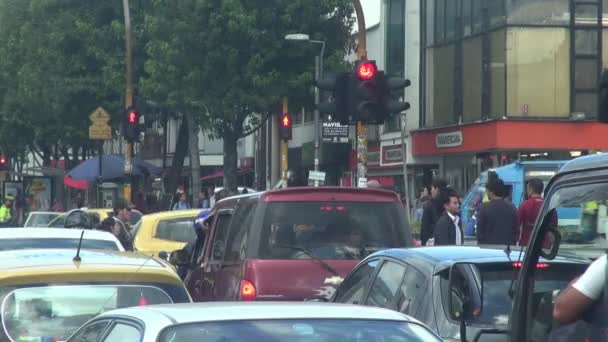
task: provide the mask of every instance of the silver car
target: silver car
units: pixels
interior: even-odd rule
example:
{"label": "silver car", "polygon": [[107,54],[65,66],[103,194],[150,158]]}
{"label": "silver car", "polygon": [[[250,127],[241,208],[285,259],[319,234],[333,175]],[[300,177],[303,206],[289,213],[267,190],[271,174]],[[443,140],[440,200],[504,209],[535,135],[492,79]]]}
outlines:
{"label": "silver car", "polygon": [[209,303],[178,304],[134,307],[110,311],[100,314],[85,324],[66,341],[71,342],[95,341],[100,342],[153,342],[187,342],[254,341],[292,342],[303,341],[335,342],[340,341],[379,342],[383,341],[400,342],[421,341],[430,342],[442,340],[416,320],[400,313],[384,309],[340,304],[311,302],[217,302]]}

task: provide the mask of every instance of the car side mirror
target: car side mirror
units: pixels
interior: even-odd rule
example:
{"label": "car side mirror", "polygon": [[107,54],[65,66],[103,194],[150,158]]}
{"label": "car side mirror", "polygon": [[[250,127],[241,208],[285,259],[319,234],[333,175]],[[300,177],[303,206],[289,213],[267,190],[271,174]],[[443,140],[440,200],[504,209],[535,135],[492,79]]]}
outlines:
{"label": "car side mirror", "polygon": [[544,258],[548,260],[553,260],[557,255],[559,248],[561,240],[561,234],[556,228],[552,227],[548,227],[546,230],[542,245],[540,252],[540,255]]}
{"label": "car side mirror", "polygon": [[169,253],[166,251],[162,251],[160,252],[159,253],[159,257],[164,260],[169,260]]}
{"label": "car side mirror", "polygon": [[467,322],[472,320],[481,315],[482,310],[483,292],[483,281],[480,281],[482,276],[476,264],[468,263],[456,263],[449,269],[448,296],[449,315],[451,319],[461,322]]}
{"label": "car side mirror", "polygon": [[[507,342],[509,335],[508,337],[509,332],[508,330],[500,329],[481,329],[479,330],[478,330],[474,337],[473,342],[476,342],[493,341],[491,342],[500,341],[498,340]],[[489,337],[489,335],[504,335],[504,340],[502,339],[498,339],[495,337]],[[488,336],[488,338],[483,338],[484,335]]]}
{"label": "car side mirror", "polygon": [[189,262],[189,254],[188,250],[184,248],[184,249],[177,250],[172,252],[170,256],[169,262],[173,265],[176,266],[184,266],[188,264]]}

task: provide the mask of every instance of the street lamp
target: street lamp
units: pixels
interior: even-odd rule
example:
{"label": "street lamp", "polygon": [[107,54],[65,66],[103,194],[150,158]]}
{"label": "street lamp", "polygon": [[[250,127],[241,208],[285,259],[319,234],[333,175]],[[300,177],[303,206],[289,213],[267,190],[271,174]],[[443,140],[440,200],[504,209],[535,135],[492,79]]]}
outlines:
{"label": "street lamp", "polygon": [[[311,40],[309,34],[298,33],[293,34],[289,34],[285,36],[285,40],[307,42],[321,45],[321,47],[319,55],[315,57],[315,79],[318,80],[322,78],[323,72],[323,59],[325,47],[325,41],[317,40]],[[320,119],[319,110],[316,108],[320,101],[319,87],[315,87],[315,99],[314,122],[314,170],[319,172],[319,160],[320,138]],[[319,185],[319,181],[315,180],[313,185],[318,186]]]}

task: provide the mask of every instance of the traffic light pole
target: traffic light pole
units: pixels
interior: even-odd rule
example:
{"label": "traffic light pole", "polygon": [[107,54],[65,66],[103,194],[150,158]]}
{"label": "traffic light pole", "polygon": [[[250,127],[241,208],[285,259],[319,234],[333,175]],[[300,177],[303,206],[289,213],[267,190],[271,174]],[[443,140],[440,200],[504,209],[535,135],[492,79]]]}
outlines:
{"label": "traffic light pole", "polygon": [[[366,181],[367,175],[367,128],[364,122],[359,121],[357,124],[357,187],[366,187],[367,185]],[[358,39],[357,58],[359,61],[367,59],[366,42],[366,31],[364,15],[361,4],[359,0],[353,0],[353,4],[355,9],[358,26]]]}
{"label": "traffic light pole", "polygon": [[[126,61],[126,86],[125,109],[126,111],[133,106],[133,72],[132,68],[133,58],[131,35],[131,24],[129,6],[129,0],[123,0],[123,6],[125,27]],[[125,201],[131,202],[132,165],[133,143],[129,141],[125,148],[125,174],[127,181],[123,189],[123,194]]]}
{"label": "traffic light pole", "polygon": [[[319,172],[319,166],[320,152],[319,154],[320,146],[320,114],[318,108],[320,101],[320,92],[318,87],[315,87],[315,99],[314,122],[314,170]],[[315,76],[318,81],[321,77],[320,72],[320,61],[322,57],[322,53],[320,56],[315,57]],[[317,187],[319,186],[319,181],[314,179],[314,186]]]}
{"label": "traffic light pole", "polygon": [[[281,139],[281,179],[284,187],[287,187],[287,179],[288,159],[288,141],[284,139]],[[283,97],[283,113],[288,113],[288,101],[287,97]]]}

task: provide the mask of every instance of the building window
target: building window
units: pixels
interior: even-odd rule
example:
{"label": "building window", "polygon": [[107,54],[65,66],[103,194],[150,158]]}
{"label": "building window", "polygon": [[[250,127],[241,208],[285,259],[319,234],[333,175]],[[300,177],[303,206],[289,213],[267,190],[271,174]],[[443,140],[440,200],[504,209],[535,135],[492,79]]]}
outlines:
{"label": "building window", "polygon": [[426,12],[426,45],[429,46],[433,45],[435,41],[434,38],[435,26],[435,0],[429,0],[422,3],[425,8]]}
{"label": "building window", "polygon": [[[389,76],[402,77],[404,73],[405,61],[405,0],[389,0],[387,11],[387,35],[386,40],[387,44],[386,53],[386,71]],[[383,133],[394,132],[399,130],[399,113],[394,113],[385,123],[383,127]],[[396,94],[399,96],[404,94]]]}
{"label": "building window", "polygon": [[558,117],[568,117],[570,112],[570,87],[569,72],[570,50],[569,31],[564,28],[509,28],[507,35],[507,113],[511,116]]}
{"label": "building window", "polygon": [[462,3],[463,32],[463,36],[466,37],[470,36],[472,32],[472,21],[471,23],[472,15],[472,0],[463,0]]}
{"label": "building window", "polygon": [[455,50],[454,45],[450,44],[445,46],[434,48],[433,72],[434,76],[432,93],[433,103],[433,125],[447,125],[455,123],[454,116],[454,71],[455,57],[454,59]]}
{"label": "building window", "polygon": [[467,39],[463,43],[463,75],[466,75],[463,78],[463,119],[465,122],[478,121],[481,117],[482,79],[482,40],[481,36],[477,36]]}
{"label": "building window", "polygon": [[506,64],[506,53],[505,49],[506,45],[506,29],[490,32],[490,48],[491,60],[490,67],[492,92],[491,93],[491,113],[489,113],[489,118],[501,118],[504,116],[506,107],[506,72],[505,68]]}
{"label": "building window", "polygon": [[507,20],[508,24],[519,24],[554,25],[569,25],[570,19],[569,0],[507,0],[507,10],[508,16]]}

